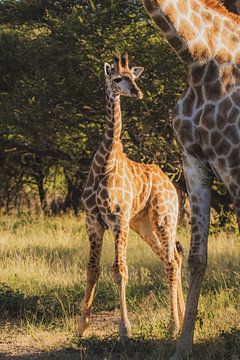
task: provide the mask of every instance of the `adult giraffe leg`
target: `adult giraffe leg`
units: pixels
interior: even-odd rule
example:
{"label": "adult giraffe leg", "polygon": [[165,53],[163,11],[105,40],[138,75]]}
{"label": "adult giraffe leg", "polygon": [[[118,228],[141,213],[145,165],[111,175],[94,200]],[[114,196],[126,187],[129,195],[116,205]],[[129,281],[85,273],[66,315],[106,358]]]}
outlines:
{"label": "adult giraffe leg", "polygon": [[115,259],[113,267],[114,273],[114,278],[117,285],[119,289],[120,303],[120,310],[121,316],[119,324],[119,334],[121,338],[131,338],[131,325],[128,318],[126,303],[126,287],[128,280],[128,270],[126,260],[126,256],[127,246],[129,231],[129,224],[127,223],[114,225],[112,229],[115,239]]}
{"label": "adult giraffe leg", "polygon": [[188,360],[192,352],[192,348],[194,328],[196,318],[198,302],[203,278],[205,273],[207,262],[207,244],[210,215],[210,210],[211,190],[212,176],[206,164],[201,163],[195,158],[189,155],[184,161],[183,165],[191,207],[191,221],[192,225],[191,232],[191,242],[188,263],[189,263],[190,277],[190,282],[187,299],[186,308],[182,332],[176,351],[171,360]]}
{"label": "adult giraffe leg", "polygon": [[79,334],[81,336],[83,336],[84,332],[90,324],[90,320],[92,308],[92,304],[93,300],[96,283],[99,277],[100,273],[100,261],[102,246],[104,230],[102,226],[97,220],[93,220],[89,215],[86,219],[86,225],[90,243],[90,252],[89,259],[87,267],[87,284],[84,298],[82,306],[82,310],[80,319]]}

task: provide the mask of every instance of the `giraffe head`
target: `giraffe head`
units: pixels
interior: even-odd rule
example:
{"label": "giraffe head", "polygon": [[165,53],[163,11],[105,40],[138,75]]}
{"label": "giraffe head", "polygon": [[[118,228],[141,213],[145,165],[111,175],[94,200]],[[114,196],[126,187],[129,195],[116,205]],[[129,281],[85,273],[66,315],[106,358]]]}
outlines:
{"label": "giraffe head", "polygon": [[143,99],[143,94],[139,87],[137,86],[136,81],[145,69],[142,67],[133,67],[129,70],[128,60],[128,56],[126,52],[121,59],[119,54],[114,54],[114,62],[113,66],[108,63],[104,63],[104,68],[106,84],[107,90],[111,93],[115,95],[120,95],[125,96],[134,97],[138,99]]}

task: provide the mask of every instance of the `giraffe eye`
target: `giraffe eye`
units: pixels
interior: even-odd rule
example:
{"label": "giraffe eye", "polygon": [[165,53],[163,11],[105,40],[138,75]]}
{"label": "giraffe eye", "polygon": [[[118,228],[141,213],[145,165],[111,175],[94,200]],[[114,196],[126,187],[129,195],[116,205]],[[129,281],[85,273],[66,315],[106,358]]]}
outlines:
{"label": "giraffe eye", "polygon": [[114,79],[114,82],[118,83],[123,79],[119,78],[115,78],[117,79]]}

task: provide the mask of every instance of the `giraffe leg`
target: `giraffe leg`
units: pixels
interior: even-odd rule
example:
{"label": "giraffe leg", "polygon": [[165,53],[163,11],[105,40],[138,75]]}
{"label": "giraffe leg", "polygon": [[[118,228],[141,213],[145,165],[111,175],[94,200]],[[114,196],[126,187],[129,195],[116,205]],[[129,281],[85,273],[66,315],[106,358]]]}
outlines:
{"label": "giraffe leg", "polygon": [[159,257],[162,259],[168,280],[170,292],[170,313],[169,332],[174,337],[178,332],[182,324],[182,320],[184,311],[184,303],[181,285],[181,264],[182,266],[181,256],[178,252],[176,246],[176,233],[178,209],[178,198],[176,192],[173,190],[167,192],[167,201],[165,198],[165,193],[155,192],[150,202],[149,214],[152,227],[160,243],[161,248],[157,251],[160,252]]}
{"label": "giraffe leg", "polygon": [[[171,307],[170,328],[170,333],[174,336],[182,325],[185,307],[182,291],[181,278],[182,255],[178,251],[175,245],[176,228],[177,218],[177,213],[173,216],[169,216],[173,223],[163,227],[163,234],[158,227],[159,226],[154,225],[153,220],[150,221],[149,211],[152,218],[157,218],[160,225],[163,221],[162,215],[158,213],[156,214],[157,203],[151,205],[150,209],[141,213],[138,217],[131,222],[131,228],[139,234],[150,246],[154,252],[164,264],[168,277],[170,289],[170,303]],[[174,247],[174,256],[173,263],[168,261],[169,247]],[[161,198],[156,200],[159,204],[163,204],[163,200]],[[168,227],[172,228],[171,235]],[[175,279],[172,279],[173,275]],[[172,204],[174,204],[173,200]]]}
{"label": "giraffe leg", "polygon": [[190,273],[190,283],[188,292],[186,308],[182,332],[176,351],[171,360],[188,360],[192,352],[192,347],[194,328],[200,291],[207,263],[207,242],[209,225],[210,211],[211,189],[212,176],[209,172],[207,167],[200,163],[197,159],[191,157],[184,160],[184,169],[191,206],[191,216],[192,228],[190,252],[188,261]]}
{"label": "giraffe leg", "polygon": [[179,317],[179,311],[184,310],[178,306],[180,305],[178,296],[179,288],[179,278],[181,275],[181,268],[176,260],[175,256],[170,259],[169,256],[169,250],[168,248],[171,242],[171,237],[169,233],[168,229],[166,229],[164,224],[164,229],[160,229],[161,225],[158,224],[155,228],[155,231],[162,245],[160,257],[164,264],[165,270],[167,277],[169,285],[170,295],[170,312],[169,331],[170,335],[174,337],[176,336],[180,328],[180,320],[182,315],[181,313]]}
{"label": "giraffe leg", "polygon": [[180,327],[182,328],[183,324],[185,309],[185,303],[182,290],[182,276],[181,278],[182,270],[182,259],[183,255],[181,249],[177,249],[177,251],[175,251],[175,260],[177,261],[179,270],[178,276],[177,295],[178,307],[178,311]]}
{"label": "giraffe leg", "polygon": [[93,221],[90,217],[87,217],[86,222],[87,230],[90,242],[90,252],[89,259],[87,267],[87,284],[81,312],[79,331],[79,335],[83,336],[84,332],[90,324],[91,311],[94,294],[96,283],[99,277],[100,273],[100,260],[104,230],[97,220]]}
{"label": "giraffe leg", "polygon": [[119,324],[119,334],[121,338],[131,338],[131,326],[130,322],[128,318],[126,303],[126,285],[128,281],[128,272],[126,260],[127,243],[128,239],[129,229],[129,224],[122,224],[120,225],[115,225],[113,228],[113,232],[115,239],[115,259],[113,267],[114,273],[114,278],[117,285],[119,289],[120,303],[120,310],[121,316]]}

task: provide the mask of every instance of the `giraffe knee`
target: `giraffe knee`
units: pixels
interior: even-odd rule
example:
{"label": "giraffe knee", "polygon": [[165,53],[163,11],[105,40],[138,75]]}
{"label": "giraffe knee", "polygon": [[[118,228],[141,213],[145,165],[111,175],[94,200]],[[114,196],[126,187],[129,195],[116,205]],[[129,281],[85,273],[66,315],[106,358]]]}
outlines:
{"label": "giraffe knee", "polygon": [[100,274],[100,267],[95,267],[94,269],[92,268],[88,268],[87,271],[87,279],[88,283],[94,283],[92,284],[96,283],[99,278]]}
{"label": "giraffe knee", "polygon": [[176,282],[177,280],[178,275],[179,271],[179,265],[175,258],[172,261],[168,262],[165,263],[165,267],[168,279],[168,280],[170,284]]}
{"label": "giraffe knee", "polygon": [[116,284],[119,285],[124,281],[126,284],[128,281],[128,271],[127,266],[116,267],[114,264],[113,268],[114,272],[114,279]]}

